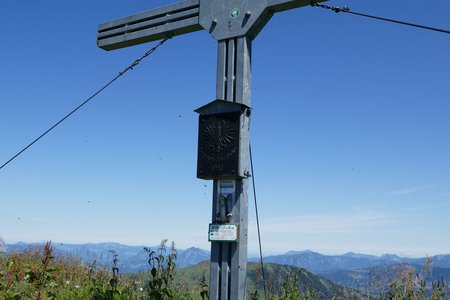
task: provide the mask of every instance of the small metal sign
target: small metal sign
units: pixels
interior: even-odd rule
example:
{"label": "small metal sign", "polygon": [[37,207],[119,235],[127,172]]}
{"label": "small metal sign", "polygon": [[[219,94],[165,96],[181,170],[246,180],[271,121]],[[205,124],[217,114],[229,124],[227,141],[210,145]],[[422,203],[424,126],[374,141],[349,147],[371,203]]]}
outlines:
{"label": "small metal sign", "polygon": [[235,192],[236,184],[236,180],[220,180],[219,183],[219,193],[222,194],[228,194],[233,193]]}
{"label": "small metal sign", "polygon": [[209,227],[209,235],[208,240],[211,242],[237,242],[238,240],[238,224],[210,224]]}

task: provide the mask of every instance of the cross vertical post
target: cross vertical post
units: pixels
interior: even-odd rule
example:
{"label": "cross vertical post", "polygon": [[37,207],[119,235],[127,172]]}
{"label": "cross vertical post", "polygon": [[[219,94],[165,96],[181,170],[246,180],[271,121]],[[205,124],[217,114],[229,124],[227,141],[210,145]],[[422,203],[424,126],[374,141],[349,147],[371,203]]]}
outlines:
{"label": "cross vertical post", "polygon": [[[218,41],[216,100],[195,111],[208,114],[199,117],[199,144],[197,170],[197,178],[213,180],[212,215],[212,223],[210,227],[211,255],[210,282],[210,300],[245,300],[247,294],[246,283],[248,232],[248,182],[251,175],[249,171],[249,139],[252,41],[264,27],[275,13],[310,5],[312,0],[185,0],[180,2],[102,24],[98,28],[97,44],[102,49],[113,50],[201,30],[207,30],[212,37]],[[221,227],[236,234],[230,239],[211,239],[212,228],[216,229]],[[317,0],[314,2],[323,2],[327,0]]]}
{"label": "cross vertical post", "polygon": [[[210,292],[210,299],[246,299],[247,244],[248,238],[248,178],[242,178],[236,180],[232,206],[230,223],[239,224],[239,239],[237,243],[226,243],[212,242],[211,249]],[[250,108],[251,72],[251,40],[245,36],[225,39],[218,42],[218,52],[216,98],[244,104]],[[220,180],[214,180],[213,197],[212,222],[215,222],[220,209],[219,201],[220,193]],[[240,149],[244,166],[249,166],[249,150],[246,146],[245,149]],[[249,137],[248,124],[244,124],[243,137],[246,141],[242,145],[248,145]]]}

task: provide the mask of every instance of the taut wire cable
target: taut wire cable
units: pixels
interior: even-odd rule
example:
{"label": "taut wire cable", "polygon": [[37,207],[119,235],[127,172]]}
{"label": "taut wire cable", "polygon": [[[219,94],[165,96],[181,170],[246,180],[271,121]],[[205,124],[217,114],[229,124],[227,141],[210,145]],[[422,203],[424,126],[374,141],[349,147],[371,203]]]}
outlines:
{"label": "taut wire cable", "polygon": [[144,59],[151,54],[156,50],[168,40],[167,38],[160,41],[157,45],[153,47],[127,67],[116,76],[112,79],[106,84],[89,97],[83,102],[78,106],[53,125],[43,133],[36,138],[21,150],[8,160],[0,166],[0,170],[2,169],[14,160],[37,142],[54,129],[72,115],[84,106],[113,83],[127,72],[135,67]]}

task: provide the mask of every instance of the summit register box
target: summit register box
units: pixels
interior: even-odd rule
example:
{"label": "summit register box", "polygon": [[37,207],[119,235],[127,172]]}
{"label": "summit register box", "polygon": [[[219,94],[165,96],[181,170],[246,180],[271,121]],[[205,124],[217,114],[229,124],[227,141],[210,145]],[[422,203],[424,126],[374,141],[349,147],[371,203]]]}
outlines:
{"label": "summit register box", "polygon": [[248,166],[243,164],[248,156],[249,146],[248,139],[242,138],[249,134],[249,130],[250,108],[243,104],[221,100],[216,100],[196,110],[194,110],[200,114],[199,119],[198,150],[197,169],[197,177],[203,179],[225,179],[242,178],[247,177]]}

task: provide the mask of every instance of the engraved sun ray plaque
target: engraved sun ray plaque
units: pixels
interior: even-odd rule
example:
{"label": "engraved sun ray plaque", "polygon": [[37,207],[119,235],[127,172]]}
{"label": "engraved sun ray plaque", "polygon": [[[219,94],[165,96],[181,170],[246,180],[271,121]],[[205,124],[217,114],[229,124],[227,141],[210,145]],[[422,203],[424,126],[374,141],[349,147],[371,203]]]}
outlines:
{"label": "engraved sun ray plaque", "polygon": [[248,107],[241,104],[220,100],[216,100],[211,103],[197,110],[200,114],[199,119],[198,152],[197,177],[204,179],[214,179],[237,178],[246,176],[241,161],[242,137],[241,139],[243,123],[247,117],[244,112]]}

